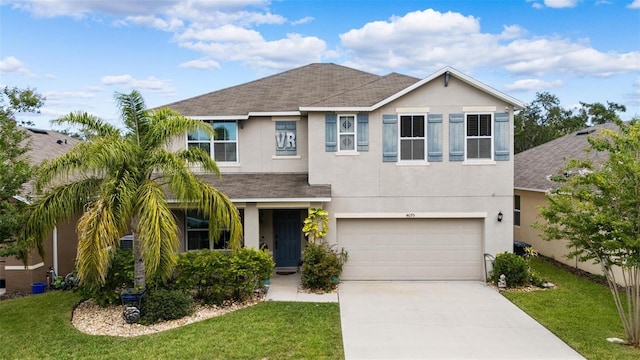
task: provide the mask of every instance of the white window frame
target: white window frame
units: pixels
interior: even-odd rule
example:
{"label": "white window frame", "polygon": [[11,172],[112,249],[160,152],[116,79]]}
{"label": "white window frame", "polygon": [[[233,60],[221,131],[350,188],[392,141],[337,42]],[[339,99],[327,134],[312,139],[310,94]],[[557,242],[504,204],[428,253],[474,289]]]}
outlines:
{"label": "white window frame", "polygon": [[[471,162],[480,162],[493,161],[494,157],[494,112],[468,112],[464,114],[464,152],[465,156],[464,161]],[[467,129],[468,131],[468,116],[478,115],[479,117],[483,115],[489,115],[490,118],[489,123],[491,136],[468,136]],[[490,153],[488,158],[469,158],[469,152],[467,147],[469,139],[489,139],[490,143]]]}
{"label": "white window frame", "polygon": [[[343,152],[353,153],[357,152],[357,114],[337,114],[337,132],[338,152]],[[353,132],[341,132],[341,117],[353,117]],[[353,149],[342,149],[342,141],[341,136],[348,135],[353,136]]]}
{"label": "white window frame", "polygon": [[[398,155],[398,162],[418,162],[423,163],[427,161],[427,144],[428,132],[428,113],[401,113],[397,115],[398,135],[398,147],[397,151]],[[423,123],[424,137],[402,137],[402,128],[401,128],[403,116],[412,116],[410,117],[423,116]],[[402,139],[407,140],[423,140],[423,159],[402,159]]]}
{"label": "white window frame", "polygon": [[[207,140],[189,140],[188,133],[185,135],[186,141],[186,148],[188,149],[190,144],[195,144],[210,143],[210,148],[209,153],[210,157],[216,161],[216,163],[230,164],[239,163],[239,125],[238,120],[202,120],[211,126],[215,129],[215,123],[220,123],[224,122],[229,123],[235,123],[236,131],[236,140],[219,140],[211,138]],[[229,161],[215,160],[215,144],[219,144],[222,143],[235,143],[235,147],[236,161]]]}

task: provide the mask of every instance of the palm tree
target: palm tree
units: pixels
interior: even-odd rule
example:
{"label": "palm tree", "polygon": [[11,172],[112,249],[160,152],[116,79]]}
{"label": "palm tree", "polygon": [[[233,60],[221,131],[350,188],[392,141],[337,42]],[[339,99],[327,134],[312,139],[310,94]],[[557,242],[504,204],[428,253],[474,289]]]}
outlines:
{"label": "palm tree", "polygon": [[25,227],[23,237],[28,249],[36,248],[43,254],[43,240],[58,222],[80,216],[77,227],[78,241],[76,264],[78,274],[82,282],[88,285],[99,285],[104,283],[110,263],[110,249],[118,247],[121,236],[130,231],[134,234],[135,286],[144,287],[148,277],[168,278],[175,264],[175,255],[179,249],[178,227],[167,198],[169,196],[183,209],[197,209],[210,218],[209,233],[213,240],[222,228],[230,231],[232,250],[240,247],[242,229],[238,212],[229,198],[214,187],[198,178],[191,169],[197,166],[203,171],[219,174],[218,167],[208,154],[196,147],[175,152],[168,150],[168,143],[190,131],[201,131],[213,137],[216,133],[211,126],[201,121],[186,118],[169,109],[146,110],[143,98],[136,90],[129,94],[116,93],[115,97],[124,125],[124,131],[87,113],[72,113],[54,122],[79,127],[89,140],[78,145],[66,154],[42,164],[36,178],[36,189],[46,191],[33,205],[33,210]]}

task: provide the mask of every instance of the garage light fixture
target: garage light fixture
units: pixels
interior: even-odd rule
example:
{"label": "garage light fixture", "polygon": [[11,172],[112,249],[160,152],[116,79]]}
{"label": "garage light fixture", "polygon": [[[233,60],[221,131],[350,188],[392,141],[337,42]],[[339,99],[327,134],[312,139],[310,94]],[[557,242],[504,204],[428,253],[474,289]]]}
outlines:
{"label": "garage light fixture", "polygon": [[503,213],[500,211],[498,214],[497,218],[498,222],[501,222],[503,219]]}

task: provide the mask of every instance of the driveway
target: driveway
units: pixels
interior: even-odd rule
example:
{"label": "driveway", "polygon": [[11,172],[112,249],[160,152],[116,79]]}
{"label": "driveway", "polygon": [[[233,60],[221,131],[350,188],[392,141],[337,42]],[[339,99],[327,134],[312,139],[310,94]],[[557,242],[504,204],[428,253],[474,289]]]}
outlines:
{"label": "driveway", "polygon": [[339,298],[345,355],[346,359],[583,359],[583,357],[493,289],[480,282],[419,282],[379,281],[373,282],[347,281],[339,285]]}

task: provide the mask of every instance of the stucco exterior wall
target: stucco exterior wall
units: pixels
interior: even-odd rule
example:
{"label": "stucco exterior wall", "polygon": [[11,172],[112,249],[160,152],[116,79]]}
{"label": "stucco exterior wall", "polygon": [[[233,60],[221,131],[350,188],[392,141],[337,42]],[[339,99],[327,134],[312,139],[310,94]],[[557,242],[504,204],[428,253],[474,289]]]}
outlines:
{"label": "stucco exterior wall", "polygon": [[[591,261],[585,262],[580,262],[577,258],[569,259],[566,254],[574,250],[567,248],[568,241],[564,240],[545,241],[541,236],[541,231],[531,226],[538,221],[544,222],[539,215],[539,207],[545,206],[547,202],[544,192],[520,190],[515,189],[514,194],[520,196],[521,212],[520,216],[521,220],[520,226],[514,226],[513,234],[514,240],[521,241],[529,244],[542,255],[556,260],[565,264],[594,274],[603,275],[600,264],[595,264]],[[619,269],[615,273],[617,279],[621,279],[621,273]]]}
{"label": "stucco exterior wall", "polygon": [[[53,233],[50,233],[44,241],[44,247],[45,255],[43,259],[36,251],[31,251],[26,267],[22,261],[12,257],[5,258],[4,266],[5,268],[5,284],[7,292],[23,292],[27,293],[31,292],[31,284],[34,282],[42,282],[46,281],[46,272],[49,268],[54,266]],[[58,246],[57,251],[58,275],[63,276],[74,270],[78,242],[76,230],[77,218],[71,220],[63,223],[59,223],[56,229]]]}
{"label": "stucco exterior wall", "polygon": [[[429,217],[444,214],[463,217],[473,213],[480,213],[484,221],[485,252],[494,253],[512,250],[513,174],[513,155],[509,161],[481,162],[450,162],[448,156],[449,113],[463,113],[471,106],[493,109],[486,112],[504,112],[507,104],[452,77],[447,88],[442,79],[437,79],[369,114],[369,151],[349,154],[336,152],[326,152],[324,134],[325,128],[324,113],[313,113],[309,115],[309,134],[316,134],[309,137],[309,180],[311,184],[332,184],[332,200],[324,206],[331,214],[342,213],[377,213],[379,217],[389,213],[398,214],[419,214]],[[428,113],[443,114],[443,161],[411,163],[393,162],[383,162],[382,149],[382,115],[403,112],[403,108],[411,108],[428,107]],[[511,135],[510,148],[513,152],[513,112],[510,108]],[[335,232],[329,232],[328,240],[336,243]],[[497,221],[498,212],[505,214],[502,222]],[[333,215],[330,227],[335,229],[336,223]]]}

